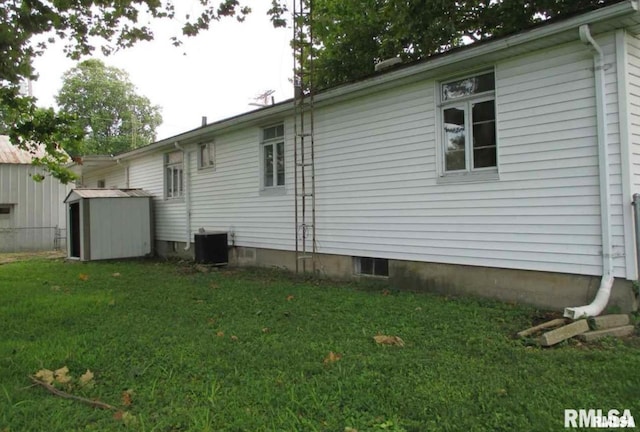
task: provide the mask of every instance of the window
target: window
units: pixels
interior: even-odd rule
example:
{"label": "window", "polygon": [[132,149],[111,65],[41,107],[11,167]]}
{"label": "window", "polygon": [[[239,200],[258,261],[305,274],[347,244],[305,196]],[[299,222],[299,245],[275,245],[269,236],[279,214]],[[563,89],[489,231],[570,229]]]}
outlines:
{"label": "window", "polygon": [[0,205],[0,217],[5,216],[7,216],[11,214],[11,206],[9,205]]}
{"label": "window", "polygon": [[262,140],[263,176],[262,183],[263,188],[267,188],[284,186],[285,182],[284,138],[284,124],[274,126],[262,129]]}
{"label": "window", "polygon": [[198,165],[200,169],[207,168],[213,168],[215,165],[215,147],[213,142],[210,143],[200,144],[198,148]]}
{"label": "window", "polygon": [[388,259],[379,258],[359,257],[355,257],[354,260],[355,273],[360,275],[381,276],[388,276]]}
{"label": "window", "polygon": [[183,168],[183,153],[180,151],[176,151],[171,153],[165,154],[165,174],[166,196],[167,199],[179,198],[183,196],[184,191]]}
{"label": "window", "polygon": [[441,103],[443,170],[444,174],[457,173],[467,173],[481,171],[496,171],[497,165],[497,149],[495,103],[495,75],[494,71],[440,84],[440,99]]}
{"label": "window", "polygon": [[105,188],[105,184],[106,184],[105,180],[98,180],[97,183],[97,188]]}

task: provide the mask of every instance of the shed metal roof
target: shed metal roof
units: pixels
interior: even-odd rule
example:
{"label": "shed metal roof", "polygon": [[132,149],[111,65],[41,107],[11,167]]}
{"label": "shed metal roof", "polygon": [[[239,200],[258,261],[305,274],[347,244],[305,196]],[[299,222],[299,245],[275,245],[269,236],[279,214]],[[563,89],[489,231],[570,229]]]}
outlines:
{"label": "shed metal roof", "polygon": [[43,148],[39,147],[35,153],[23,150],[11,144],[7,135],[0,135],[0,164],[31,164],[34,157],[42,157],[45,153]]}
{"label": "shed metal roof", "polygon": [[65,203],[71,198],[82,198],[86,199],[99,198],[137,198],[142,197],[144,198],[153,197],[153,195],[142,189],[106,189],[102,188],[98,189],[88,188],[83,188],[81,189],[75,189],[70,192],[65,199]]}

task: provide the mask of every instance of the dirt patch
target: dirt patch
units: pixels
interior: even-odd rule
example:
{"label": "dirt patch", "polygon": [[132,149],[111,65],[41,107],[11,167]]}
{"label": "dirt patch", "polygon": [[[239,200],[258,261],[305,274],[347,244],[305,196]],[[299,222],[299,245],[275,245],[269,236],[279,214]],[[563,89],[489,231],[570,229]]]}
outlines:
{"label": "dirt patch", "polygon": [[62,251],[41,251],[39,252],[31,252],[9,253],[0,253],[0,265],[10,263],[35,259],[58,259],[66,257],[66,253]]}

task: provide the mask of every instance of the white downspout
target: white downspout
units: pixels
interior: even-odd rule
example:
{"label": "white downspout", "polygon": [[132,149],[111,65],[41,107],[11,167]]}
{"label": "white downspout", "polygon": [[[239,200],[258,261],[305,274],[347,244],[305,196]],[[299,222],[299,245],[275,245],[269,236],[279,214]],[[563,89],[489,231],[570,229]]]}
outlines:
{"label": "white downspout", "polygon": [[595,76],[595,93],[597,117],[597,132],[599,163],[600,197],[601,219],[602,251],[602,279],[595,298],[588,306],[564,308],[564,316],[573,319],[596,316],[602,312],[608,303],[614,279],[613,270],[611,229],[610,200],[608,141],[605,83],[605,73],[604,54],[602,49],[593,38],[588,25],[582,25],[579,29],[580,38],[582,42],[590,46],[594,56]]}
{"label": "white downspout", "polygon": [[190,249],[191,243],[191,231],[190,227],[191,223],[190,177],[190,170],[189,155],[187,151],[177,142],[174,143],[175,148],[183,152],[184,180],[185,208],[185,215],[186,237],[186,244],[184,250],[187,251]]}

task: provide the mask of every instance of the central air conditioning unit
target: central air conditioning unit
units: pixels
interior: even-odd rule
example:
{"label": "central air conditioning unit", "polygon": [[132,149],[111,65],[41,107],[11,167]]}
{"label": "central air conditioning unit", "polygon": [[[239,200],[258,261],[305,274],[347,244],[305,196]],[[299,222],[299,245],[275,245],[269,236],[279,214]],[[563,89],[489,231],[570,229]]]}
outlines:
{"label": "central air conditioning unit", "polygon": [[195,234],[195,261],[202,264],[223,265],[228,264],[228,234],[225,232],[206,232]]}

